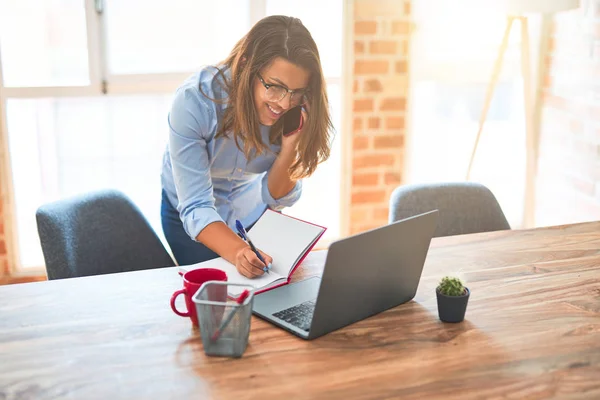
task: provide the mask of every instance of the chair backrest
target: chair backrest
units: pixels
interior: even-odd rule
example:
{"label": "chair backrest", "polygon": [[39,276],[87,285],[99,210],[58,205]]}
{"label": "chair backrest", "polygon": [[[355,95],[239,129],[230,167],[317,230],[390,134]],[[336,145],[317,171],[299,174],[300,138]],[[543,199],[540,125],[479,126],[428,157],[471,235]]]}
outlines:
{"label": "chair backrest", "polygon": [[37,209],[36,216],[38,230],[49,280],[147,269],[176,265],[173,260],[154,231],[136,205],[124,193],[114,190],[102,190],[46,204]]}
{"label": "chair backrest", "polygon": [[434,236],[435,237],[511,229],[509,224],[497,200],[491,191],[482,184],[469,182],[451,182],[449,183],[421,184],[404,185],[395,189],[390,198],[389,222],[392,222],[426,212],[435,209],[439,210],[438,224]]}

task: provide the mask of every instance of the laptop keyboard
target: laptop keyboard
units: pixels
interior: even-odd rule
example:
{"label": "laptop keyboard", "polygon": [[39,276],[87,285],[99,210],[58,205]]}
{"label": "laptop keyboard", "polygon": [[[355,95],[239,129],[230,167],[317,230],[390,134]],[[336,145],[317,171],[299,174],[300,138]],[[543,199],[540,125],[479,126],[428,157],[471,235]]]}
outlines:
{"label": "laptop keyboard", "polygon": [[310,326],[315,306],[315,301],[308,301],[297,305],[283,310],[273,314],[274,316],[291,324],[305,331],[309,331]]}

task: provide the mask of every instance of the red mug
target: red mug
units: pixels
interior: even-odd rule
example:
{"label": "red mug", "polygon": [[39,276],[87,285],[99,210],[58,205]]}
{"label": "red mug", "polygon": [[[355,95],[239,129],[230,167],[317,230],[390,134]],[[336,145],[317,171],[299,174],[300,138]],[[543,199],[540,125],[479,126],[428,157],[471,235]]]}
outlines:
{"label": "red mug", "polygon": [[[183,284],[184,288],[173,293],[170,302],[172,310],[179,316],[191,318],[193,325],[198,326],[198,321],[195,304],[192,300],[193,296],[204,283],[208,281],[227,281],[227,276],[225,272],[221,270],[212,268],[200,268],[198,269],[191,270],[183,274]],[[187,311],[183,312],[177,310],[175,303],[176,299],[180,294],[184,294]]]}

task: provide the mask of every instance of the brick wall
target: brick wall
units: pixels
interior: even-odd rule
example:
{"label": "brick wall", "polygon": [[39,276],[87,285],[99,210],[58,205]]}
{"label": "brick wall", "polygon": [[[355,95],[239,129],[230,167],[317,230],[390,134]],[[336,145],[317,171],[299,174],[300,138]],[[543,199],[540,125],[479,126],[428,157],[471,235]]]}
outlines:
{"label": "brick wall", "polygon": [[8,195],[7,184],[9,181],[5,180],[8,163],[8,153],[3,150],[8,147],[5,142],[6,138],[6,132],[3,132],[1,127],[3,126],[2,113],[0,113],[0,284],[5,283],[5,278],[9,277],[9,272],[13,266],[9,265],[7,237],[8,224],[6,219],[9,207],[8,206]]}
{"label": "brick wall", "polygon": [[388,201],[391,193],[402,181],[402,171],[404,159],[405,121],[406,102],[408,83],[408,53],[411,5],[409,0],[354,0],[353,5],[353,37],[352,78],[353,82],[352,111],[353,138],[351,160],[352,174],[350,216],[350,232],[355,233],[386,224],[388,216]]}
{"label": "brick wall", "polygon": [[582,0],[580,9],[558,15],[554,21],[548,64],[548,73],[545,79],[540,138],[540,153],[536,199],[536,225],[549,225],[600,219],[600,0]]}

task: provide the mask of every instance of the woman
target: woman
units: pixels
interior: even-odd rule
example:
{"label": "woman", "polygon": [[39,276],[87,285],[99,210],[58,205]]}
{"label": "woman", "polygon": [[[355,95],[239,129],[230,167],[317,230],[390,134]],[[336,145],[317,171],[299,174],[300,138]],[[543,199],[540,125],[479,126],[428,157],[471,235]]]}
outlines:
{"label": "woman", "polygon": [[[235,221],[240,220],[246,229],[250,228],[267,208],[278,210],[292,206],[301,197],[302,178],[312,175],[318,164],[329,158],[331,123],[324,80],[317,47],[310,34],[297,18],[270,15],[258,22],[236,45],[226,60],[219,65],[205,68],[188,79],[176,92],[168,120],[170,129],[169,142],[163,159],[161,217],[164,234],[178,263],[184,265],[200,262],[220,256],[235,265],[240,273],[250,278],[261,276],[270,266],[273,258],[259,250],[265,263],[261,261],[244,240],[235,233]],[[289,109],[302,104],[303,125],[299,131],[288,136],[282,134],[282,117]]]}

